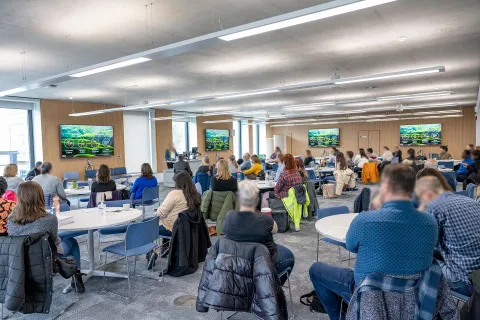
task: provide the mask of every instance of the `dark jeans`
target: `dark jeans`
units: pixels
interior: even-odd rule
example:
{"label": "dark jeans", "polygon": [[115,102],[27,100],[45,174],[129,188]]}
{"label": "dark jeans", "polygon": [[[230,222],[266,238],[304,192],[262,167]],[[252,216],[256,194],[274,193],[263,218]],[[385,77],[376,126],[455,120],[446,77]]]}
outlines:
{"label": "dark jeans", "polygon": [[[276,244],[277,248],[278,256],[277,262],[275,266],[278,275],[279,274],[283,272],[289,267],[290,267],[291,271],[288,271],[288,276],[293,271],[294,263],[295,265],[295,260],[294,255],[291,250],[286,247],[279,244]],[[286,274],[285,276],[280,279],[282,285],[286,282],[287,278]]]}
{"label": "dark jeans", "polygon": [[468,283],[466,283],[462,281],[449,281],[448,278],[448,274],[450,274],[450,272],[448,268],[447,268],[440,250],[436,249],[434,251],[434,259],[436,259],[439,263],[442,269],[442,273],[443,273],[451,290],[466,296],[472,296],[474,292],[474,289],[472,285]]}
{"label": "dark jeans", "polygon": [[467,179],[467,175],[459,174],[456,175],[456,180],[459,182],[463,182]]}
{"label": "dark jeans", "polygon": [[340,313],[341,301],[338,296],[343,298],[348,304],[355,288],[354,274],[353,270],[349,269],[332,266],[321,262],[317,262],[312,265],[309,270],[310,278],[313,284],[316,293],[319,299],[322,303],[331,320],[336,320],[340,319]]}
{"label": "dark jeans", "polygon": [[74,257],[76,261],[77,268],[79,271],[81,264],[80,251],[78,243],[76,239],[72,237],[73,238],[70,238],[62,239],[61,244],[64,252],[63,254],[59,254],[60,257],[72,256]]}

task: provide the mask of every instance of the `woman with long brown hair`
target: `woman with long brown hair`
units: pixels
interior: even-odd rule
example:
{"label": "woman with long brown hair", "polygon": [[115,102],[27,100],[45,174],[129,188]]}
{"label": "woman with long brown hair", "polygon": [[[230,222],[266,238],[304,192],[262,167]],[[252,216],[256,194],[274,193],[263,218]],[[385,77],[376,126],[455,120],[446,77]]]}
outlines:
{"label": "woman with long brown hair", "polygon": [[91,192],[102,192],[115,191],[116,189],[116,185],[115,181],[112,180],[110,176],[110,170],[108,166],[104,164],[101,164],[97,172],[97,179],[94,183],[93,181],[91,188]]}
{"label": "woman with long brown hair", "polygon": [[149,163],[143,163],[141,167],[141,176],[135,180],[131,190],[132,198],[134,200],[141,200],[143,191],[146,187],[154,187],[158,185],[157,178],[153,175],[153,171]]}
{"label": "woman with long brown hair", "polygon": [[230,155],[228,158],[228,166],[231,173],[238,173],[239,171],[239,166],[236,160],[236,159],[235,155]]}
{"label": "woman with long brown hair", "polygon": [[217,169],[216,175],[211,178],[211,182],[210,184],[213,191],[229,191],[236,192],[238,189],[237,179],[234,178],[230,173],[227,161],[221,158],[217,163],[216,167]]}
{"label": "woman with long brown hair", "polygon": [[344,186],[348,186],[350,188],[355,188],[355,176],[353,171],[349,168],[345,157],[343,153],[339,152],[336,157],[336,162],[334,171],[334,175],[336,183],[336,188],[335,192],[336,196],[341,195],[343,190]]}
{"label": "woman with long brown hair", "polygon": [[270,192],[270,197],[275,197],[281,199],[287,197],[289,189],[296,185],[303,183],[302,178],[296,166],[294,157],[290,154],[285,154],[283,157],[284,165],[284,169],[281,173],[277,182],[275,186],[274,192]]}
{"label": "woman with long brown hair", "polygon": [[73,256],[77,264],[77,271],[72,278],[72,287],[77,289],[79,293],[83,293],[85,290],[80,272],[80,250],[77,241],[73,238],[67,238],[60,241],[58,237],[58,221],[56,215],[50,214],[46,212],[44,194],[42,188],[38,183],[32,181],[28,181],[19,185],[18,192],[18,202],[9,217],[7,225],[9,236],[15,236],[28,235],[36,233],[47,233],[57,245],[57,253],[62,256]]}
{"label": "woman with long brown hair", "polygon": [[3,175],[5,179],[7,182],[8,186],[7,190],[10,190],[16,193],[19,185],[25,181],[21,178],[22,177],[17,176],[18,172],[18,166],[12,163],[7,165],[4,169],[4,173]]}
{"label": "woman with long brown hair", "polygon": [[308,174],[305,168],[305,166],[303,160],[299,157],[295,157],[295,163],[297,167],[297,169],[302,178],[303,183],[305,183],[309,181]]}

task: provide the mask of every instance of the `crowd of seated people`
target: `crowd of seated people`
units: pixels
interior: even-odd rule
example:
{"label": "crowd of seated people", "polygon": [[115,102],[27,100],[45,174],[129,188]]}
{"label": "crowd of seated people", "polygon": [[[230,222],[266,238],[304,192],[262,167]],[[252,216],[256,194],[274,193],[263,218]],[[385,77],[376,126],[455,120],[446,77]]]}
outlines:
{"label": "crowd of seated people", "polygon": [[[255,180],[263,169],[262,164],[260,159],[257,155],[253,155],[250,157],[251,165],[249,169],[243,170],[243,173],[247,179]],[[244,163],[246,162],[245,160]]]}

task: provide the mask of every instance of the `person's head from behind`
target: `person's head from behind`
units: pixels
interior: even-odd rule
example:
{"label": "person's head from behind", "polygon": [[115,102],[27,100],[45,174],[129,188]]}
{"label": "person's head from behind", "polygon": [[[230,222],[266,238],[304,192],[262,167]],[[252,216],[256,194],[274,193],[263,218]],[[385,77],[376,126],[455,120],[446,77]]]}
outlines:
{"label": "person's head from behind", "polygon": [[240,211],[250,211],[255,212],[259,199],[259,190],[256,183],[248,180],[244,180],[239,183],[238,188],[238,198],[240,207]]}
{"label": "person's head from behind", "polygon": [[306,152],[306,156],[308,157],[312,157],[312,155],[311,150],[307,149]]}
{"label": "person's head from behind", "polygon": [[388,146],[383,146],[384,153],[385,152],[386,152],[390,150]]}
{"label": "person's head from behind", "polygon": [[49,162],[44,162],[41,167],[41,174],[51,174],[53,168],[51,163]]}
{"label": "person's head from behind", "polygon": [[282,154],[278,154],[277,157],[277,159],[276,159],[279,164],[283,164],[284,162],[284,156]]}
{"label": "person's head from behind", "polygon": [[295,157],[294,162],[295,160],[295,164],[297,168],[297,170],[299,170],[304,171],[305,170],[305,166],[303,160],[299,157]]}
{"label": "person's head from behind", "polygon": [[475,149],[474,144],[468,144],[467,147],[468,150],[473,151]]}
{"label": "person's head from behind", "polygon": [[350,160],[354,158],[354,153],[351,151],[347,151],[346,154],[348,158],[349,160],[350,158]]}
{"label": "person's head from behind", "polygon": [[6,191],[8,187],[8,184],[4,177],[0,176],[0,197],[3,196]]}
{"label": "person's head from behind", "polygon": [[275,151],[275,153],[281,153],[282,152],[279,146],[276,146]]}
{"label": "person's head from behind", "polygon": [[463,151],[461,157],[463,158],[461,159],[466,159],[471,158],[471,151],[468,149],[467,149]]}
{"label": "person's head from behind", "polygon": [[149,180],[153,178],[153,171],[149,163],[143,163],[141,166],[141,177],[143,177]]}
{"label": "person's head from behind", "polygon": [[331,147],[331,149],[330,153],[333,154],[337,152],[339,150],[335,147]]}
{"label": "person's head from behind", "polygon": [[42,162],[43,161],[37,161],[35,164],[35,168],[40,171],[41,170]]}
{"label": "person's head from behind", "polygon": [[474,150],[472,153],[472,159],[475,160],[480,160],[480,150]]}
{"label": "person's head from behind", "polygon": [[171,141],[168,145],[169,150],[174,150],[175,148],[173,143]]}
{"label": "person's head from behind", "polygon": [[442,185],[445,191],[453,191],[449,184],[447,180],[442,174],[441,172],[434,168],[426,168],[422,169],[417,173],[416,178],[418,180],[424,177],[433,177],[437,179]]}
{"label": "person's head from behind", "polygon": [[185,157],[183,154],[178,156],[178,161],[184,161]]}
{"label": "person's head from behind", "polygon": [[290,154],[286,154],[283,156],[284,166],[284,170],[286,171],[290,171],[297,170],[294,157]]}
{"label": "person's head from behind", "polygon": [[260,158],[256,155],[255,154],[251,156],[251,159],[252,163],[256,164],[260,164],[261,162]]}
{"label": "person's head from behind", "polygon": [[18,168],[16,164],[10,163],[12,164],[8,164],[4,169],[4,177],[15,177],[18,173]]}
{"label": "person's head from behind", "polygon": [[415,194],[417,198],[420,202],[423,209],[432,201],[442,194],[446,191],[443,186],[441,181],[437,177],[431,176],[425,176],[416,181]]}
{"label": "person's head from behind", "polygon": [[339,152],[336,157],[336,163],[337,165],[340,170],[346,170],[347,168],[346,160],[344,154],[341,152]]}
{"label": "person's head from behind", "polygon": [[210,165],[210,161],[208,156],[203,156],[202,159],[202,164],[205,165]]}
{"label": "person's head from behind", "polygon": [[407,150],[407,155],[408,153],[409,158],[414,159],[415,157],[415,150],[412,148],[411,148]]}
{"label": "person's head from behind", "polygon": [[440,146],[441,152],[446,152],[444,153],[448,152],[448,147],[449,146],[444,145]]}
{"label": "person's head from behind", "polygon": [[97,181],[100,183],[108,183],[111,179],[110,174],[110,170],[108,166],[104,164],[101,164],[97,172]]}
{"label": "person's head from behind", "polygon": [[9,221],[17,224],[24,225],[35,221],[47,215],[45,208],[45,200],[43,191],[41,187],[38,183],[32,181],[28,181],[20,184],[17,191],[17,195],[18,201],[16,206],[13,210],[9,217]]}
{"label": "person's head from behind", "polygon": [[187,207],[188,205],[189,210],[195,210],[200,207],[201,201],[201,197],[196,189],[192,179],[190,175],[186,171],[181,171],[174,176],[175,189],[182,190],[184,196],[187,202]]}
{"label": "person's head from behind", "polygon": [[415,172],[410,166],[403,164],[397,163],[399,164],[391,164],[385,167],[381,179],[380,192],[380,196],[379,200],[382,203],[392,200],[399,199],[403,199],[405,200],[410,199],[415,187]]}
{"label": "person's head from behind", "polygon": [[250,153],[247,152],[243,154],[243,159],[246,161],[250,160]]}
{"label": "person's head from behind", "polygon": [[371,148],[367,148],[367,154],[373,154],[373,149]]}
{"label": "person's head from behind", "polygon": [[218,179],[224,180],[228,180],[232,177],[229,168],[227,160],[221,159],[216,163],[217,172],[215,177]]}
{"label": "person's head from behind", "polygon": [[367,159],[369,158],[367,154],[366,154],[364,149],[362,147],[361,149],[360,147],[359,152],[360,157],[367,158]]}
{"label": "person's head from behind", "polygon": [[238,163],[237,163],[235,155],[230,155],[228,158],[229,163],[233,165],[236,168],[238,168]]}

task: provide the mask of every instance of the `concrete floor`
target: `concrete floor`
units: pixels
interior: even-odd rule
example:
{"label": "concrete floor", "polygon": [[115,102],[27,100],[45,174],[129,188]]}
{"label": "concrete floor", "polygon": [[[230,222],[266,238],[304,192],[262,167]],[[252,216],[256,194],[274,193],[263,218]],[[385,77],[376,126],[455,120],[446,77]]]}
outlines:
{"label": "concrete floor", "polygon": [[[54,277],[54,294],[51,315],[34,315],[10,314],[4,310],[4,317],[8,315],[9,319],[54,319],[83,320],[92,319],[141,319],[146,320],[171,319],[220,319],[220,314],[212,310],[207,313],[198,313],[195,309],[195,300],[203,266],[202,263],[195,274],[190,275],[179,278],[166,277],[164,282],[159,281],[160,264],[158,260],[153,274],[146,270],[146,262],[145,257],[138,257],[136,271],[138,276],[131,278],[132,286],[129,299],[127,298],[128,292],[127,280],[107,278],[107,293],[103,289],[103,280],[100,276],[89,279],[85,284],[86,292],[80,295],[71,292],[65,294],[61,291],[69,284],[69,280],[65,280],[58,275]],[[291,275],[292,292],[296,319],[329,319],[326,315],[310,312],[308,307],[299,303],[300,296],[313,290],[308,273],[309,268],[316,260],[317,234],[314,225],[314,221],[302,223],[302,230],[298,232],[279,234],[275,234],[275,241],[289,248],[293,251],[296,260],[294,269]],[[325,199],[318,197],[320,207],[328,207],[342,205],[347,205],[352,211],[354,198],[361,191],[356,191],[351,194],[347,193],[336,199]],[[319,252],[319,260],[340,266],[337,248],[321,242]],[[125,261],[122,260],[109,265],[107,270],[126,273]],[[82,257],[87,257],[86,243],[83,238],[79,236]],[[257,319],[253,315],[242,313],[236,315],[231,319]],[[161,187],[161,194],[162,200],[171,189]],[[96,245],[96,262],[98,265],[98,249]],[[130,259],[130,270],[133,270],[133,259]],[[153,215],[153,208],[148,211],[148,215]],[[284,289],[287,297],[289,289]],[[109,261],[116,258],[109,256]],[[217,239],[213,236],[212,243]],[[72,204],[76,203],[74,198]]]}

